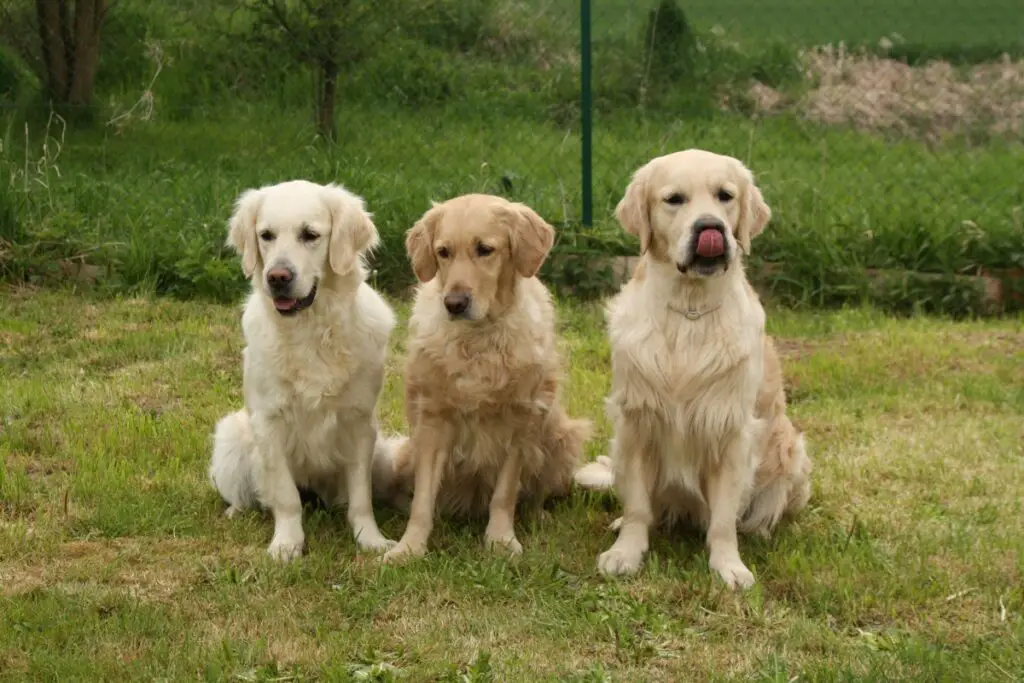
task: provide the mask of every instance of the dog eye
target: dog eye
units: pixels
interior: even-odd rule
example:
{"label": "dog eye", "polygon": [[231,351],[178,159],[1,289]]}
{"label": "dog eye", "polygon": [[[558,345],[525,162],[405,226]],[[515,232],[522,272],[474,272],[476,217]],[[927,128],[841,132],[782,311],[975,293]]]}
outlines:
{"label": "dog eye", "polygon": [[477,254],[481,257],[485,257],[494,252],[494,248],[485,244],[481,243],[477,245],[476,250]]}
{"label": "dog eye", "polygon": [[258,236],[264,241],[274,241],[275,237],[274,233],[268,230],[263,230]]}
{"label": "dog eye", "polygon": [[671,205],[677,206],[686,203],[687,199],[686,196],[680,193],[674,193],[665,198],[665,202]]}
{"label": "dog eye", "polygon": [[300,233],[299,237],[300,241],[305,242],[312,242],[319,238],[319,234],[318,234],[307,228],[304,228]]}
{"label": "dog eye", "polygon": [[450,255],[450,250],[446,247],[440,247],[437,251],[437,255],[442,259],[447,259]]}
{"label": "dog eye", "polygon": [[726,203],[730,201],[734,198],[734,195],[730,192],[724,189],[720,189],[717,194],[717,197],[720,202]]}

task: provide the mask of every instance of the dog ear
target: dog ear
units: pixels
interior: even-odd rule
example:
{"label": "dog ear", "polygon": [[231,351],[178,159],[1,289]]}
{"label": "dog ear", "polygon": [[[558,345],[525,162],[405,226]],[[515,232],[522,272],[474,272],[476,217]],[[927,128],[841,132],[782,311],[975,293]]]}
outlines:
{"label": "dog ear", "polygon": [[332,224],[328,254],[329,265],[334,272],[341,276],[349,274],[357,264],[365,252],[379,245],[379,236],[370,213],[366,212],[364,200],[339,186],[330,183],[322,189],[324,200],[330,211]]}
{"label": "dog ear", "polygon": [[436,227],[444,212],[444,205],[432,203],[432,207],[406,232],[405,247],[415,275],[420,282],[428,282],[434,278],[438,269],[436,257],[433,244],[435,239]]}
{"label": "dog ear", "polygon": [[771,219],[772,211],[765,201],[761,192],[754,181],[753,174],[744,166],[743,171],[745,178],[744,202],[741,207],[741,213],[737,238],[745,254],[751,254],[751,240],[763,231]]}
{"label": "dog ear", "polygon": [[652,229],[650,221],[650,208],[648,203],[649,185],[649,166],[645,165],[636,171],[623,197],[618,204],[615,211],[616,218],[627,232],[638,237],[640,241],[640,255],[645,254],[648,250],[652,236]]}
{"label": "dog ear", "polygon": [[532,209],[524,204],[518,203],[512,205],[513,217],[511,240],[512,262],[517,272],[524,278],[534,277],[540,269],[554,243],[554,228]]}
{"label": "dog ear", "polygon": [[227,244],[241,256],[243,272],[247,278],[251,278],[259,267],[261,258],[257,242],[256,225],[260,209],[264,199],[264,193],[258,189],[249,189],[242,193],[236,201],[234,214],[230,217]]}

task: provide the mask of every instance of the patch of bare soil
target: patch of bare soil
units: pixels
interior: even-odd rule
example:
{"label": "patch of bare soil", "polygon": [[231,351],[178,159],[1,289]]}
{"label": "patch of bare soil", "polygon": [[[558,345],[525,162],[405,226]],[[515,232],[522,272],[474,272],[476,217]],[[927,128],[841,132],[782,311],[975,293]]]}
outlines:
{"label": "patch of bare soil", "polygon": [[912,67],[900,61],[862,52],[851,52],[841,45],[819,47],[801,56],[810,89],[797,101],[789,104],[780,93],[762,84],[752,86],[749,94],[759,111],[770,114],[791,105],[802,115],[818,123],[850,125],[859,130],[895,132],[937,142],[952,135],[985,133],[1002,137],[1020,137],[1024,132],[1024,60],[1013,61],[1007,54],[998,62],[958,68],[944,61],[933,61],[925,65]]}

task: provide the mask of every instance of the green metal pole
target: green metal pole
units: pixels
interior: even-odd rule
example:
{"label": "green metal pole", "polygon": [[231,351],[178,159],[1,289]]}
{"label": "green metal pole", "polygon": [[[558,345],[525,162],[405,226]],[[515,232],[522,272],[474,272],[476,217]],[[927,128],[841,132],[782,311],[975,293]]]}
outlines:
{"label": "green metal pole", "polygon": [[588,228],[592,226],[592,112],[591,71],[591,8],[589,0],[580,0],[581,40],[581,160],[582,182],[582,225]]}

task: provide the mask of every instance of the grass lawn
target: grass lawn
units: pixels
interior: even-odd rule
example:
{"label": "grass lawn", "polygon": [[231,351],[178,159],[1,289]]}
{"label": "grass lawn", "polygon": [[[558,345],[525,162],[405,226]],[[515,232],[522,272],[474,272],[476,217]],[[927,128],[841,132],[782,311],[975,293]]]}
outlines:
{"label": "grass lawn", "polygon": [[[967,3],[959,0],[848,0],[825,2],[818,0],[686,0],[679,3],[699,29],[719,25],[736,38],[748,43],[774,39],[783,39],[807,46],[844,41],[848,44],[875,45],[880,38],[897,33],[910,43],[935,50],[954,47],[967,48],[986,46],[1021,47],[1024,43],[1024,11],[1013,0],[983,0]],[[647,20],[647,12],[658,4],[655,0],[608,0],[591,4],[595,36],[622,34],[632,37],[640,33]],[[533,0],[553,13],[555,7],[545,0]],[[574,3],[572,7],[557,11],[578,12]]]}
{"label": "grass lawn", "polygon": [[[284,568],[264,558],[272,523],[259,513],[228,521],[205,477],[211,427],[219,416],[241,404],[239,307],[161,299],[104,300],[57,291],[7,290],[0,299],[0,680],[445,680],[449,681],[628,680],[1019,680],[1024,670],[1024,540],[1020,494],[1024,487],[1024,318],[962,324],[927,318],[895,320],[865,309],[820,313],[770,312],[769,325],[785,356],[794,417],[807,433],[815,464],[815,491],[809,509],[769,541],[744,539],[740,548],[760,583],[748,594],[731,594],[712,579],[699,537],[655,535],[649,564],[635,580],[607,581],[596,575],[596,556],[614,540],[606,527],[618,510],[612,498],[582,494],[520,517],[524,557],[510,562],[481,551],[483,524],[440,525],[427,560],[403,568],[382,568],[356,553],[341,511],[307,511],[308,556]],[[589,455],[601,453],[609,428],[601,412],[610,364],[598,306],[562,306],[570,411],[592,417],[599,427]],[[403,332],[395,337],[381,412],[387,429],[404,429],[400,371]],[[377,518],[392,539],[402,534],[404,518],[381,508]]]}

